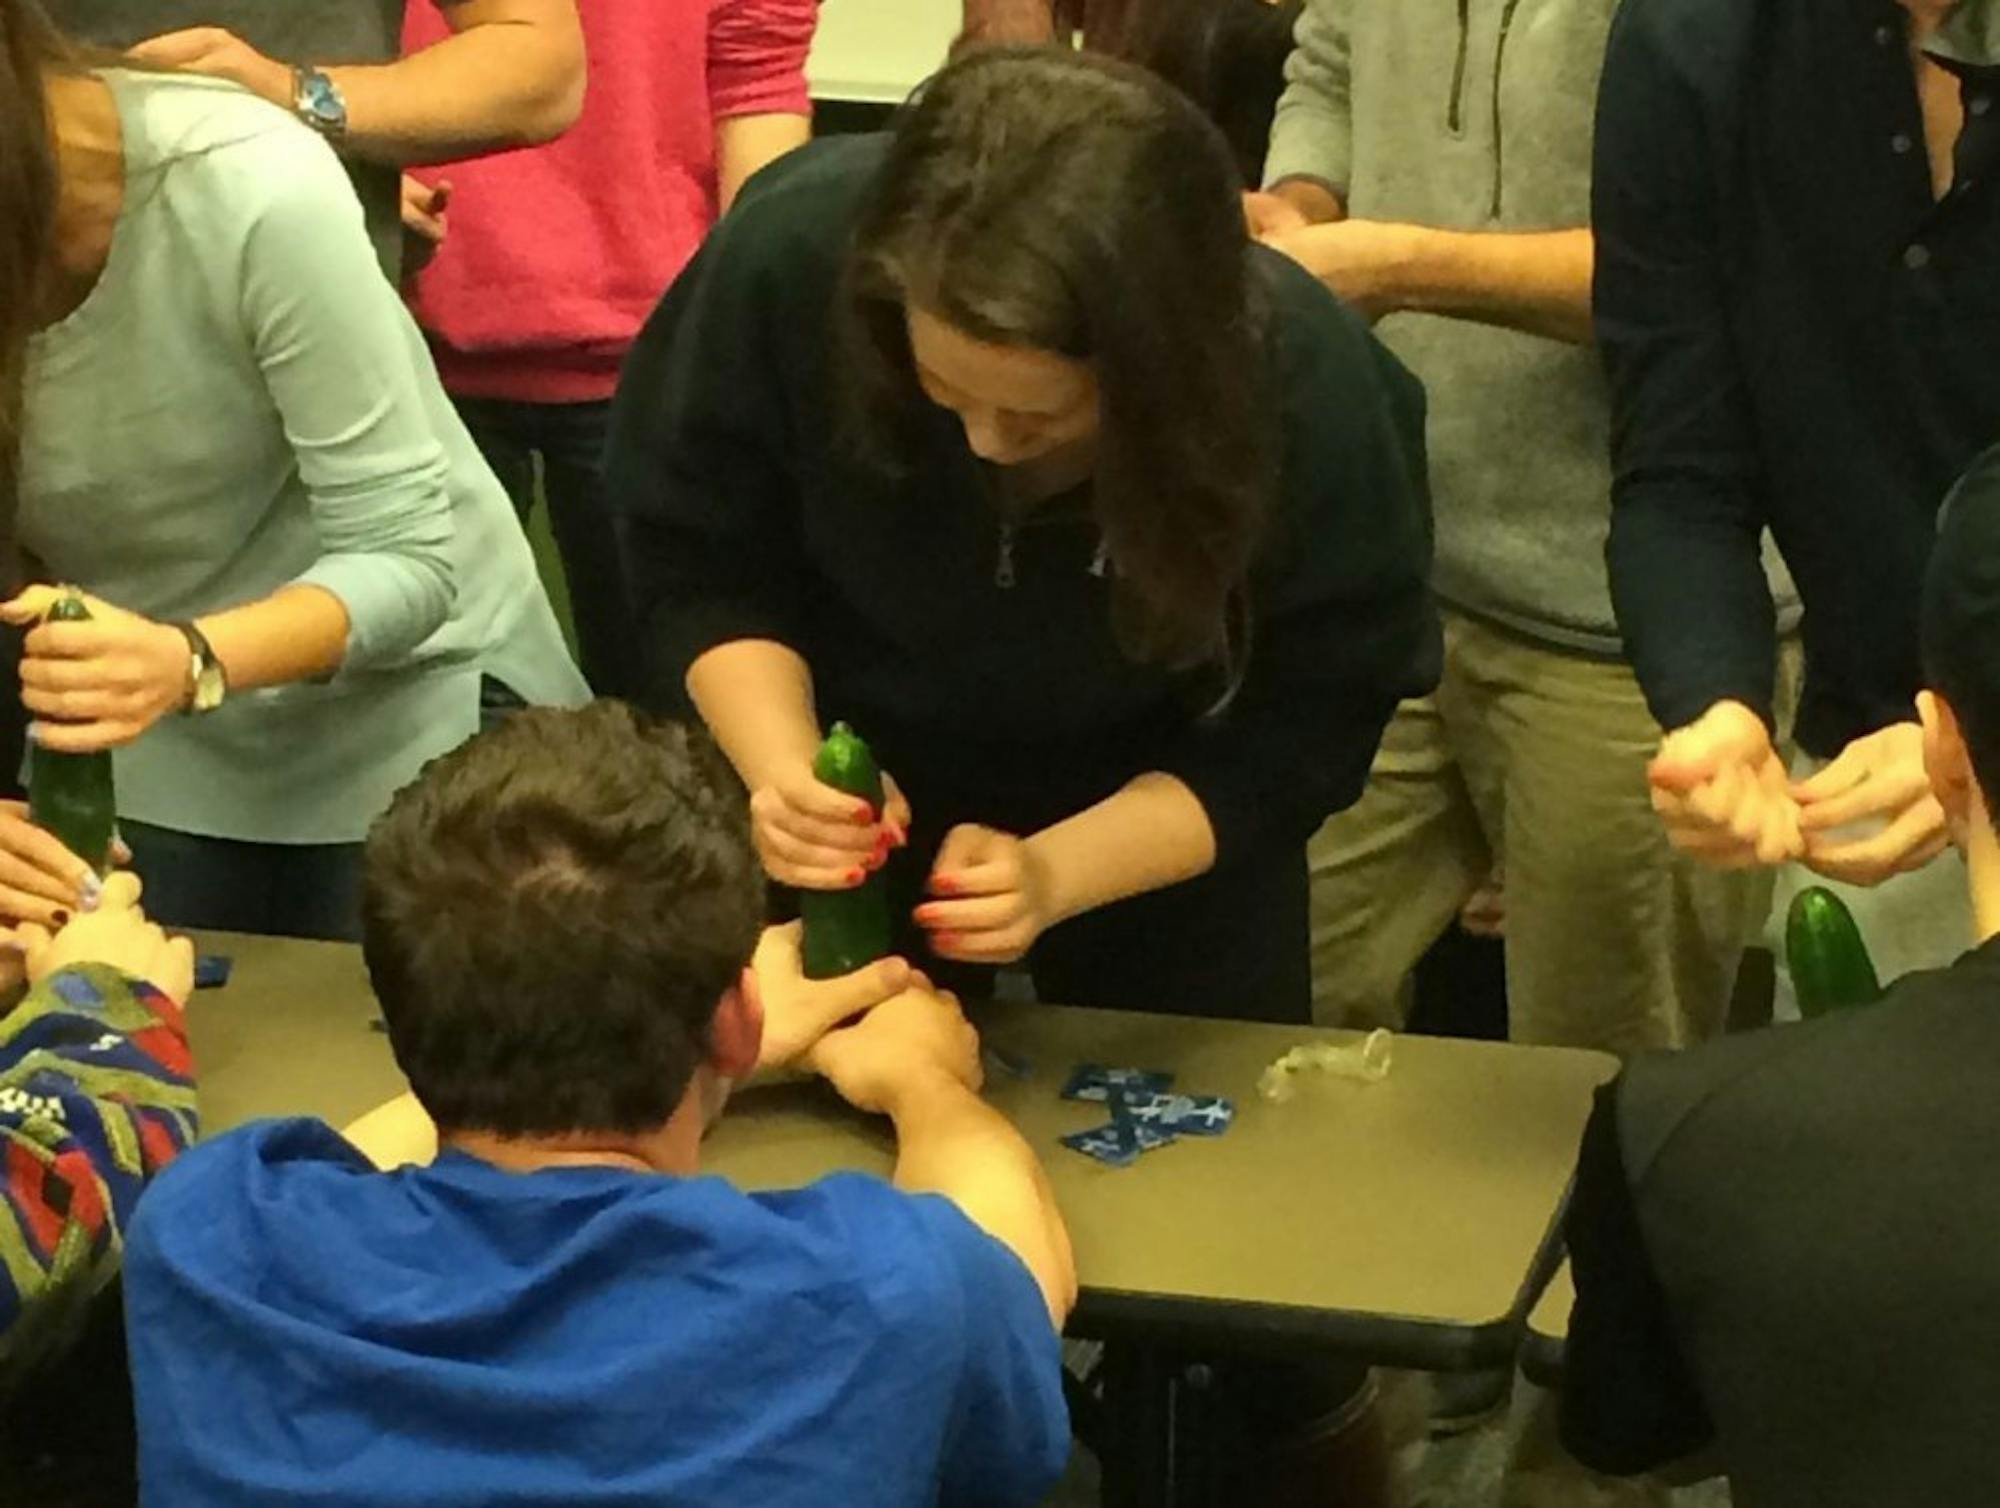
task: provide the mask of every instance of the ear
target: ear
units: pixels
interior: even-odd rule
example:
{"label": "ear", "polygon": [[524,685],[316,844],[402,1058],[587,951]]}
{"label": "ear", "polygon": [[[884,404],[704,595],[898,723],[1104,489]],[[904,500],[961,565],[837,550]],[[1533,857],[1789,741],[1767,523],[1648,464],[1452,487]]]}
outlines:
{"label": "ear", "polygon": [[1984,820],[1983,806],[1958,718],[1947,700],[1929,690],[1918,693],[1917,708],[1924,735],[1924,756],[1926,772],[1934,792],[1945,811],[1955,841],[1962,843],[1970,823]]}
{"label": "ear", "polygon": [[720,1078],[739,1081],[748,1076],[759,1061],[764,1025],[764,1012],[758,984],[753,970],[745,968],[734,986],[723,995],[712,1021],[707,1066]]}

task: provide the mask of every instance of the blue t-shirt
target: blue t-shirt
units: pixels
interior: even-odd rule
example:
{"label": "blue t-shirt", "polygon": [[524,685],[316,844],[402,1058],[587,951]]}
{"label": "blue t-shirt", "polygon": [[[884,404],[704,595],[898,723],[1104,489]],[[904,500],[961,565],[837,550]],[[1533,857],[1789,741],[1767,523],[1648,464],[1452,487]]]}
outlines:
{"label": "blue t-shirt", "polygon": [[715,1177],[683,1179],[594,1166],[515,1174],[447,1150],[432,1167],[379,1174],[324,1123],[296,1120],[250,1124],[186,1153],[143,1201],[126,1256],[127,1312],[146,1504],[595,1505],[838,1505],[1033,1504],[1060,1475],[1070,1445],[1058,1345],[1041,1293],[1023,1264],[940,1197],[909,1196],[865,1175],[837,1175],[801,1190],[750,1196]]}

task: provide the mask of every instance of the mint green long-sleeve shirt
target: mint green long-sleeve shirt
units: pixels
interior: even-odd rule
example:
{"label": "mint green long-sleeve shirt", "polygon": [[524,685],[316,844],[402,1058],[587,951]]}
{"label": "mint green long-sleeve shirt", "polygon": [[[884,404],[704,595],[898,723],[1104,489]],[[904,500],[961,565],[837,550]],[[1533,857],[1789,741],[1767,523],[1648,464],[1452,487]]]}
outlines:
{"label": "mint green long-sleeve shirt", "polygon": [[121,816],[178,830],[253,842],[351,842],[423,763],[476,731],[481,673],[499,678],[530,702],[579,703],[588,692],[569,659],[516,514],[441,389],[418,331],[377,265],[349,182],[327,145],[284,113],[225,83],[111,70],[124,136],[127,190],[105,270],[85,303],[34,341],[26,379],[20,543],[53,576],[156,620],[185,620],[260,599],[292,583],[320,586],[345,604],[351,625],[344,665],[331,679],[240,693],[211,715],[166,718],[116,757]]}

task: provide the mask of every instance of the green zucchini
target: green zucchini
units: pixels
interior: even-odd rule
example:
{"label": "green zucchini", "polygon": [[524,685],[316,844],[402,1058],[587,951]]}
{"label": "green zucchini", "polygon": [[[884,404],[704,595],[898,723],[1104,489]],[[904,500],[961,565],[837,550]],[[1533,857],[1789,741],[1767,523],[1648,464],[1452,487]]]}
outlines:
{"label": "green zucchini", "polygon": [[1846,905],[1824,887],[1812,887],[1800,893],[1793,901],[1786,921],[1786,950],[1794,991],[1802,1016],[1810,1019],[1836,1010],[1875,1003],[1883,994],[1879,979],[1855,919]]}
{"label": "green zucchini", "polygon": [[[54,836],[102,875],[109,872],[116,827],[116,804],[112,753],[108,750],[80,753],[58,752],[35,746],[30,753],[29,806],[31,820]],[[43,622],[89,621],[90,615],[80,596],[72,590],[58,597],[45,616]]]}
{"label": "green zucchini", "polygon": [[[839,891],[801,891],[800,900],[803,929],[802,953],[804,974],[814,980],[846,975],[889,954],[891,944],[890,907],[883,873],[879,870],[869,873],[859,887]],[[879,817],[884,803],[884,784],[869,746],[844,723],[836,722],[815,757],[815,778],[834,789],[869,802]]]}

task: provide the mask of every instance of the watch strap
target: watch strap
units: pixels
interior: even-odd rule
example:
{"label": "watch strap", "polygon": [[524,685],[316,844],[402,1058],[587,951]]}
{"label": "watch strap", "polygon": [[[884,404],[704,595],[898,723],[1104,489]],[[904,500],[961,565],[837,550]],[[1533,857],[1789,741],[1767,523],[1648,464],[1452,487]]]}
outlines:
{"label": "watch strap", "polygon": [[228,690],[226,671],[205,635],[193,621],[177,621],[171,625],[179,631],[186,641],[190,652],[190,693],[186,710],[190,712],[207,712],[220,705]]}

